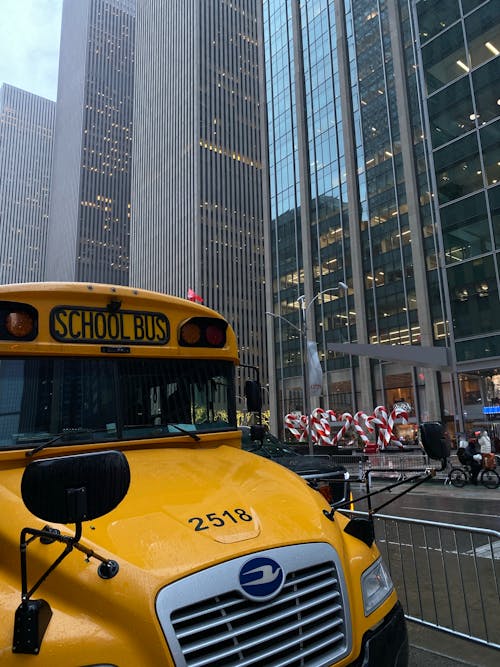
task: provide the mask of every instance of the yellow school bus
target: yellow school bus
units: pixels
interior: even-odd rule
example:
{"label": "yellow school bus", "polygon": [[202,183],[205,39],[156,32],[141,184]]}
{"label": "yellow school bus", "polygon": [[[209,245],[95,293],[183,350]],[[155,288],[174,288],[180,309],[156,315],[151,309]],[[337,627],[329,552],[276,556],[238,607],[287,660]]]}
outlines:
{"label": "yellow school bus", "polygon": [[404,616],[392,583],[369,530],[333,508],[311,484],[279,464],[242,450],[236,419],[235,369],[238,364],[237,342],[231,326],[215,311],[190,301],[130,287],[89,284],[46,283],[0,286],[0,662],[3,666],[78,667],[241,666],[406,665],[408,649]]}

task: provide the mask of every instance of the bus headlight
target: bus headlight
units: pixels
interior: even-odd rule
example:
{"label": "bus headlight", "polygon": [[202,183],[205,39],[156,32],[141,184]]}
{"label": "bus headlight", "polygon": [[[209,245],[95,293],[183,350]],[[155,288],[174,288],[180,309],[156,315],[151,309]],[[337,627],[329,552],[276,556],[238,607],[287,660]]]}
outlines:
{"label": "bus headlight", "polygon": [[380,558],[361,575],[361,583],[365,616],[369,615],[383,603],[392,592],[394,588],[391,578],[387,569],[381,558]]}

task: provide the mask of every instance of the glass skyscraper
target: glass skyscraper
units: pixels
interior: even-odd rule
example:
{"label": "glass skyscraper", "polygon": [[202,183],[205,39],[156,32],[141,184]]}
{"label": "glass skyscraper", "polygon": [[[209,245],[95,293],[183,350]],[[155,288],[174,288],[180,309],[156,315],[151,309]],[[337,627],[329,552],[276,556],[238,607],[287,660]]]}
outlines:
{"label": "glass skyscraper", "polygon": [[[266,223],[272,278],[267,284],[273,331],[269,339],[271,387],[276,389],[275,415],[304,409],[300,302],[308,307],[307,337],[317,340],[324,377],[321,405],[339,412],[370,411],[377,405],[391,406],[400,400],[410,404],[412,423],[442,418],[455,431],[485,420],[483,408],[491,407],[500,395],[499,304],[498,243],[499,239],[498,194],[499,106],[493,91],[498,88],[499,21],[494,2],[420,0],[264,0],[264,41],[266,65],[270,206]],[[337,345],[345,343],[428,346],[447,346],[450,351],[447,367],[435,368],[340,353]],[[348,290],[337,289],[340,282],[348,284]]]}

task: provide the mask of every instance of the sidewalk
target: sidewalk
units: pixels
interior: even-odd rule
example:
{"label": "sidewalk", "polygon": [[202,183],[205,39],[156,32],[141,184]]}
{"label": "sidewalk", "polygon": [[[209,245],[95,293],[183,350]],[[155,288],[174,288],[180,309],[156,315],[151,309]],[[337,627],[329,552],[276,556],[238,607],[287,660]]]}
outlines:
{"label": "sidewalk", "polygon": [[408,629],[410,641],[410,654],[409,667],[498,667],[500,660],[499,651],[473,642],[456,637],[444,632],[430,629],[419,624],[408,622]]}

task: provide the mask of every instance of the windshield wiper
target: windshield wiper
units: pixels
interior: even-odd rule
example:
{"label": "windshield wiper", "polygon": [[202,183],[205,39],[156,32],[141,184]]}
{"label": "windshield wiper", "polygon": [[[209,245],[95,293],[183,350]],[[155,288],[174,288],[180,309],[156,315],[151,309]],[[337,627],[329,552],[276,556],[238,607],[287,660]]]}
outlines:
{"label": "windshield wiper", "polygon": [[95,431],[88,429],[67,429],[48,440],[40,444],[33,449],[25,453],[26,457],[31,457],[45,448],[55,443],[64,439],[67,439],[67,441],[71,441],[73,436],[78,436],[90,434],[94,434]]}
{"label": "windshield wiper", "polygon": [[177,423],[167,422],[166,424],[162,424],[159,426],[165,426],[169,427],[171,426],[178,430],[180,432],[184,434],[189,436],[196,441],[199,441],[201,438],[194,432],[183,428],[178,425]]}

